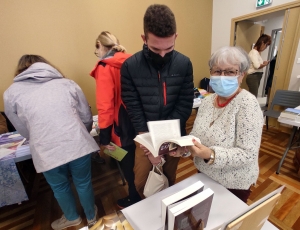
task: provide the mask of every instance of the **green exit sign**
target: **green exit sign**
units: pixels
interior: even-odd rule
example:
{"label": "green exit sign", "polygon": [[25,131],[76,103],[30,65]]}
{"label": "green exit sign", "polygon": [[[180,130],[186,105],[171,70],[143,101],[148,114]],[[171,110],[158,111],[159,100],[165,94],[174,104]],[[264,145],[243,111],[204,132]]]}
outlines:
{"label": "green exit sign", "polygon": [[272,3],[272,0],[256,0],[256,7],[260,7],[264,6],[269,5]]}

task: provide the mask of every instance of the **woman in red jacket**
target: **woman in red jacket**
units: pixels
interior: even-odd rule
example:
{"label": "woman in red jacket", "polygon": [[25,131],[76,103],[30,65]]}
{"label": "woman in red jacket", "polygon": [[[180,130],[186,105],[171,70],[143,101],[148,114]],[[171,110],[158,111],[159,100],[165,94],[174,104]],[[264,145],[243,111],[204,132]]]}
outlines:
{"label": "woman in red jacket", "polygon": [[118,206],[121,208],[129,206],[139,201],[140,197],[134,185],[134,174],[133,169],[134,165],[135,151],[136,146],[133,140],[135,136],[135,131],[129,118],[125,107],[121,99],[121,90],[120,69],[123,63],[130,55],[125,53],[125,49],[114,35],[107,31],[103,31],[98,37],[96,41],[96,48],[95,53],[100,59],[90,74],[96,81],[96,102],[98,113],[98,123],[100,130],[99,138],[100,140],[100,144],[109,150],[115,150],[114,146],[110,145],[110,141],[128,151],[128,152],[120,163],[128,184],[128,188],[129,196],[117,201]]}

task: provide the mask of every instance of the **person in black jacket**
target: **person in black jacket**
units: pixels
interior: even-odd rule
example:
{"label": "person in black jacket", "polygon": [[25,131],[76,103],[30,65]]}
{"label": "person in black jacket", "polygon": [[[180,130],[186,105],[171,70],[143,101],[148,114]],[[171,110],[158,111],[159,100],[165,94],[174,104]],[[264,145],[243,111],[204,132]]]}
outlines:
{"label": "person in black jacket", "polygon": [[[175,16],[169,7],[165,5],[154,4],[148,7],[144,16],[144,35],[141,36],[144,42],[143,49],[126,60],[123,64],[121,70],[121,96],[137,134],[148,132],[147,122],[157,120],[180,119],[181,135],[186,135],[185,124],[191,113],[193,102],[193,71],[192,64],[189,58],[174,50],[175,42],[177,36]],[[179,159],[171,157],[167,154],[164,158],[160,157],[155,158],[143,145],[136,149],[134,172],[135,170],[135,184],[139,193],[143,198],[143,189],[149,173],[153,165],[163,164],[163,171],[169,181],[169,185],[174,185],[176,177],[176,171]],[[130,200],[126,199],[129,205]]]}

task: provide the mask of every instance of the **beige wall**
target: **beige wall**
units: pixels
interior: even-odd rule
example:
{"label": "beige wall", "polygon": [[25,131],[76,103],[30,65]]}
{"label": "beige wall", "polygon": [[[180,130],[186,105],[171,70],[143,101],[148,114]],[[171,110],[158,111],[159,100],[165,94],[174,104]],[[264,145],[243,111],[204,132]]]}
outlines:
{"label": "beige wall", "polygon": [[[79,84],[82,88],[95,114],[95,86],[94,79],[89,76],[89,72],[94,66],[97,60],[94,54],[94,42],[98,34],[104,30],[108,30],[117,36],[122,44],[126,47],[129,53],[134,53],[142,49],[142,41],[140,36],[143,32],[142,22],[144,13],[147,7],[154,2],[149,0],[140,1],[136,0],[91,0],[87,1],[77,0],[66,0],[62,1],[56,0],[49,1],[43,0],[28,0],[24,1],[14,0],[2,0],[0,4],[0,75],[1,79],[0,88],[0,110],[3,110],[3,93],[12,82],[14,72],[18,59],[24,54],[38,54],[43,56],[59,68],[66,76]],[[207,62],[210,56],[211,50],[212,6],[212,1],[202,0],[177,1],[171,0],[155,1],[155,3],[167,4],[173,11],[176,17],[179,36],[176,42],[176,49],[191,58],[194,68],[194,83],[198,86],[200,79],[209,75]]]}

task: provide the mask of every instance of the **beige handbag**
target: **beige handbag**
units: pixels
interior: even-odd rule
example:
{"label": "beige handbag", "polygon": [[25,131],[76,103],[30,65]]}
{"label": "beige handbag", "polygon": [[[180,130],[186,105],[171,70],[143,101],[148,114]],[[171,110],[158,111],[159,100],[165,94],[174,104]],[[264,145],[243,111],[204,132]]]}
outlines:
{"label": "beige handbag", "polygon": [[146,182],[143,193],[145,197],[148,197],[170,186],[167,178],[157,166],[153,166],[153,168],[149,173],[149,175]]}

